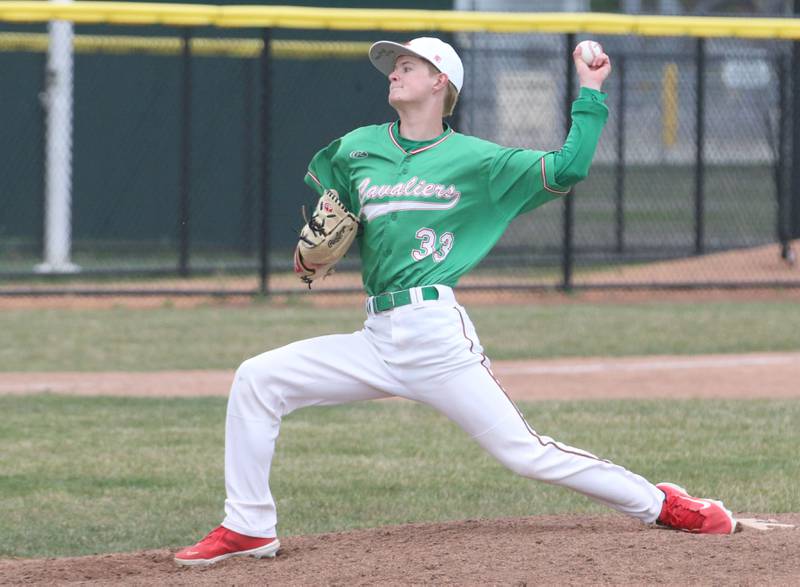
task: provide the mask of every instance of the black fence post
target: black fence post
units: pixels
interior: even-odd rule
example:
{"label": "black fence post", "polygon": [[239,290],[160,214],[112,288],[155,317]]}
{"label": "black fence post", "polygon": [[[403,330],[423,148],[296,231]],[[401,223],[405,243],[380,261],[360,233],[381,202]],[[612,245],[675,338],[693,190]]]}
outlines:
{"label": "black fence post", "polygon": [[185,277],[189,275],[190,207],[191,144],[191,123],[192,119],[191,106],[192,79],[191,72],[191,39],[192,35],[190,29],[186,28],[181,32],[183,40],[181,65],[182,73],[181,106],[180,173],[178,226],[179,258],[178,271],[179,275]]}
{"label": "black fence post", "polygon": [[271,29],[265,28],[262,35],[263,45],[261,57],[261,89],[259,134],[260,140],[260,166],[259,223],[260,238],[259,243],[260,268],[259,291],[260,295],[267,295],[269,290],[268,283],[270,270],[269,265],[269,258],[270,236],[269,232],[270,184],[269,162],[270,156],[269,146],[270,124],[271,90]]}
{"label": "black fence post", "polygon": [[253,199],[254,183],[254,136],[253,132],[254,126],[254,97],[255,87],[254,80],[256,72],[256,60],[249,59],[245,61],[242,128],[243,142],[242,151],[243,169],[243,188],[241,210],[241,222],[240,249],[243,254],[249,256],[253,251],[254,203]]}
{"label": "black fence post", "polygon": [[39,151],[41,172],[38,176],[39,206],[39,212],[36,248],[37,258],[43,261],[45,257],[45,233],[46,211],[46,184],[45,179],[47,172],[47,115],[48,109],[47,105],[49,82],[48,58],[45,51],[42,58],[42,69],[41,85],[39,94],[38,109],[39,116],[38,121],[40,125],[39,131],[40,145]]}
{"label": "black fence post", "polygon": [[[574,208],[575,188],[573,187],[571,192],[564,198],[563,219],[562,266],[563,277],[562,290],[572,291],[573,256],[574,236]],[[571,111],[574,89],[574,64],[572,56],[572,50],[575,46],[575,33],[567,33],[566,38],[566,44],[567,48],[564,111],[565,137],[569,130],[571,119]]]}
{"label": "black fence post", "polygon": [[619,91],[617,121],[617,157],[615,175],[615,194],[616,198],[615,219],[616,252],[620,254],[624,252],[625,245],[624,206],[625,174],[625,116],[626,104],[625,97],[626,93],[625,86],[625,56],[620,54],[615,63],[616,74],[619,81]]}
{"label": "black fence post", "polygon": [[705,39],[698,37],[696,45],[696,90],[697,94],[696,107],[696,143],[695,178],[695,254],[699,255],[704,253],[705,228],[704,207],[704,181],[705,171],[704,148],[704,115],[705,85],[704,80],[706,68],[705,55]]}
{"label": "black fence post", "polygon": [[[797,91],[800,86],[800,41],[793,41],[792,48],[791,79],[790,84],[792,99],[790,106],[792,125],[791,158],[789,162],[791,170],[791,186],[787,208],[789,238],[800,238],[800,92]],[[794,15],[800,15],[800,0],[794,0]]]}
{"label": "black fence post", "polygon": [[787,140],[787,127],[789,119],[787,92],[788,86],[788,68],[785,56],[781,55],[776,58],[776,68],[778,80],[778,109],[777,132],[777,144],[774,151],[775,162],[774,169],[776,196],[776,231],[778,240],[781,246],[781,255],[783,259],[788,259],[791,253],[790,246],[789,225],[787,194],[785,178],[786,174]]}

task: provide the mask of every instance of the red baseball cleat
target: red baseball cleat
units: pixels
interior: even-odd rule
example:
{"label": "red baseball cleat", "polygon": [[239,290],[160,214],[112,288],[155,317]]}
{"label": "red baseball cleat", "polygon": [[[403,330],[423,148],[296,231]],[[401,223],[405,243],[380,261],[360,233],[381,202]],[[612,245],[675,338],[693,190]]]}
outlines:
{"label": "red baseball cleat", "polygon": [[251,556],[256,558],[269,557],[274,557],[280,546],[278,538],[261,538],[242,535],[220,525],[194,546],[187,547],[176,553],[174,560],[177,564],[187,566],[207,566],[234,556]]}
{"label": "red baseball cleat", "polygon": [[669,483],[660,483],[655,486],[665,494],[665,500],[660,515],[655,523],[692,533],[721,534],[730,534],[734,533],[737,523],[731,512],[725,508],[721,501],[702,498],[696,498],[689,496],[685,489],[677,485]]}

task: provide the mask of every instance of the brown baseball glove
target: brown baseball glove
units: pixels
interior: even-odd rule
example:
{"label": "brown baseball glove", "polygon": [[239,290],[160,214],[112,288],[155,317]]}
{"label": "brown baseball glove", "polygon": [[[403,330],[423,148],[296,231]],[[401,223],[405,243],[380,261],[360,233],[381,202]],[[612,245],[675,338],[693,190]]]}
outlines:
{"label": "brown baseball glove", "polygon": [[346,209],[339,199],[336,190],[328,189],[321,196],[311,217],[306,219],[305,206],[302,214],[307,223],[301,230],[294,256],[294,269],[302,281],[311,286],[314,280],[325,277],[333,271],[333,267],[345,254],[355,238],[359,224],[357,217]]}

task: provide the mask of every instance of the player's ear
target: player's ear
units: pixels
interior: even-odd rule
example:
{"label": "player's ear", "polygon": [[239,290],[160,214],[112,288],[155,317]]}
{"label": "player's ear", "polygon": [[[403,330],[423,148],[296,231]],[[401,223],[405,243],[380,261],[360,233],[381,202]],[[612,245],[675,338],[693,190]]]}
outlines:
{"label": "player's ear", "polygon": [[438,72],[436,81],[433,88],[437,90],[442,89],[446,89],[449,82],[448,76],[444,73]]}

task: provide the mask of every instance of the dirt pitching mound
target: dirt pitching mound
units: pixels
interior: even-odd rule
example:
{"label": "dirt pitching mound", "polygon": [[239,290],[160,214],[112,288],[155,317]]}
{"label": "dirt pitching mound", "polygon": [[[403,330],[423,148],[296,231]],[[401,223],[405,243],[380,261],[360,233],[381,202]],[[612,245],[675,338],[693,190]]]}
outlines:
{"label": "dirt pitching mound", "polygon": [[[648,526],[618,515],[586,516],[569,515],[427,524],[414,524],[348,532],[283,538],[281,551],[275,559],[232,559],[204,569],[177,567],[172,560],[173,551],[167,549],[74,558],[0,561],[0,584],[6,584],[225,585],[242,584],[315,585],[501,584],[505,585],[554,584],[796,584],[800,576],[800,530],[783,528],[764,531],[747,529],[730,536],[694,535]],[[782,522],[800,525],[800,514],[775,515]],[[742,517],[764,517],[743,513]]]}

